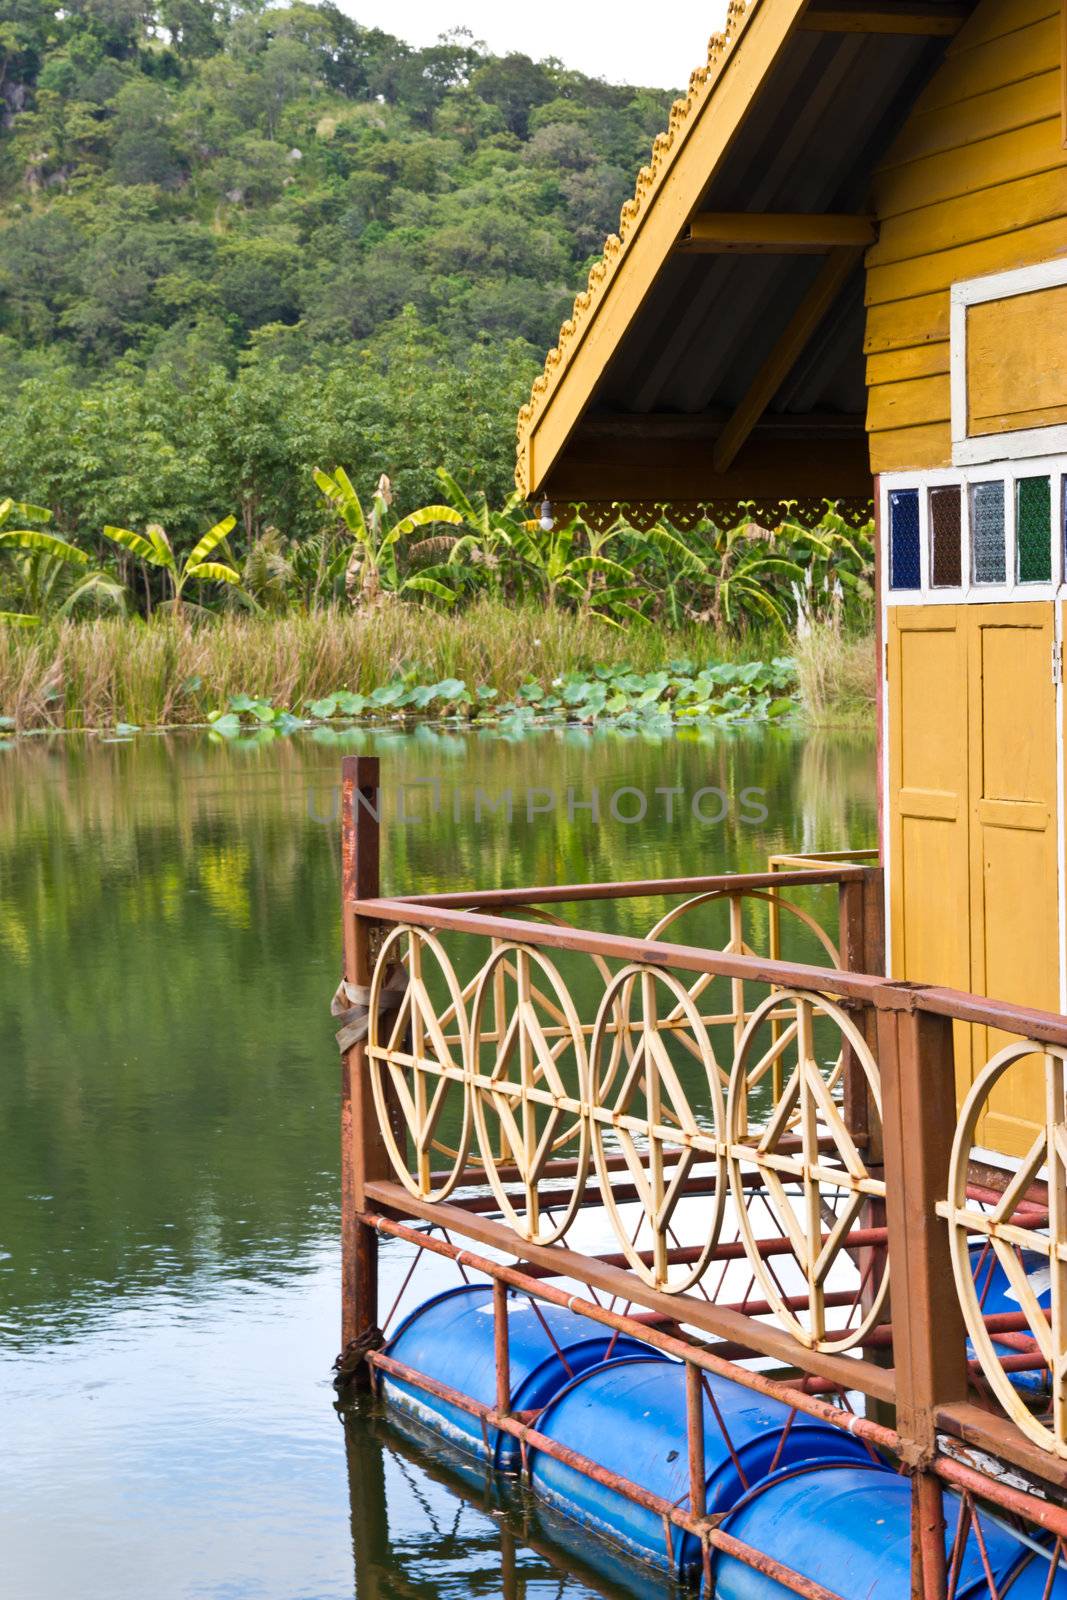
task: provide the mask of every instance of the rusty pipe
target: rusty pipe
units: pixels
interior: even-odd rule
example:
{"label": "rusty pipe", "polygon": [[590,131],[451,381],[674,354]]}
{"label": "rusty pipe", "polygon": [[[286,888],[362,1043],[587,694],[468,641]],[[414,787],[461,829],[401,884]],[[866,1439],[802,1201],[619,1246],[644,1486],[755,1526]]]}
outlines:
{"label": "rusty pipe", "polygon": [[573,1311],[597,1323],[637,1338],[680,1360],[691,1362],[705,1371],[730,1379],[757,1393],[796,1409],[898,1455],[901,1450],[901,1438],[895,1431],[870,1419],[851,1414],[789,1387],[785,1383],[735,1365],[709,1351],[588,1300],[533,1279],[514,1267],[480,1256],[377,1213],[361,1213],[361,1221],[381,1234],[395,1237],[466,1266],[492,1279],[497,1279],[532,1296]]}
{"label": "rusty pipe", "polygon": [[511,1415],[502,1414],[380,1352],[371,1350],[366,1357],[375,1369],[414,1386],[504,1432],[630,1500],[673,1525],[768,1576],[805,1600],[841,1600],[834,1592],[783,1565],[774,1558],[724,1533],[704,1516],[687,1511],[549,1437]]}

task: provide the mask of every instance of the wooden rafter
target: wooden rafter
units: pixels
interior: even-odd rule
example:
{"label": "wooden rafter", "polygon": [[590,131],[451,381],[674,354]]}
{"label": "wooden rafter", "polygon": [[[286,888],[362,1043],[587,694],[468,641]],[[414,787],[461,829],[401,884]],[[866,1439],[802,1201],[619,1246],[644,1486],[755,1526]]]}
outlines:
{"label": "wooden rafter", "polygon": [[876,242],[876,224],[868,216],[841,214],[742,213],[698,213],[692,219],[677,247],[683,253],[794,254],[816,254],[846,246],[866,246]]}
{"label": "wooden rafter", "polygon": [[716,474],[727,471],[762,415],[862,258],[862,247],[839,247],[830,253],[780,339],[760,369],[746,394],[725,426],[714,448],[713,465]]}
{"label": "wooden rafter", "polygon": [[800,28],[808,31],[948,37],[955,35],[970,15],[973,7],[953,0],[812,0],[799,24]]}

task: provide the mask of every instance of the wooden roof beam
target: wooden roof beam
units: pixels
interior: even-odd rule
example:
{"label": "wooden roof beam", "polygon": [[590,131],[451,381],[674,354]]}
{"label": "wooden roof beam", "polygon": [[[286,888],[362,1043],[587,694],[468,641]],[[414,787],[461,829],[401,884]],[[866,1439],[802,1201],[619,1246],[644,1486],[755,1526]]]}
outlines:
{"label": "wooden roof beam", "polygon": [[857,246],[835,248],[827,257],[815,279],[778,342],[758,372],[747,393],[726,424],[714,447],[713,466],[716,474],[727,471],[862,258],[864,248]]}
{"label": "wooden roof beam", "polygon": [[838,33],[885,34],[937,37],[953,37],[971,14],[974,6],[949,0],[812,0],[798,24],[800,30]]}
{"label": "wooden roof beam", "polygon": [[864,247],[875,243],[878,229],[872,219],[863,215],[788,213],[708,213],[695,214],[675,248],[687,254],[820,254],[842,246]]}

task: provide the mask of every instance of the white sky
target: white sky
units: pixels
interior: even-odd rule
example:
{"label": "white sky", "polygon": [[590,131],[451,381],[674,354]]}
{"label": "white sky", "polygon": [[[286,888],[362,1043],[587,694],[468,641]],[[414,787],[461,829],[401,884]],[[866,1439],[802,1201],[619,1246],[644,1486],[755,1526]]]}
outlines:
{"label": "white sky", "polygon": [[693,69],[704,61],[709,36],[722,28],[728,0],[682,0],[660,11],[646,0],[614,0],[533,0],[533,4],[520,6],[501,0],[339,0],[342,9],[365,26],[377,26],[417,46],[433,43],[442,31],[458,25],[467,26],[495,52],[520,51],[536,59],[558,56],[566,66],[614,81],[666,88],[684,88]]}

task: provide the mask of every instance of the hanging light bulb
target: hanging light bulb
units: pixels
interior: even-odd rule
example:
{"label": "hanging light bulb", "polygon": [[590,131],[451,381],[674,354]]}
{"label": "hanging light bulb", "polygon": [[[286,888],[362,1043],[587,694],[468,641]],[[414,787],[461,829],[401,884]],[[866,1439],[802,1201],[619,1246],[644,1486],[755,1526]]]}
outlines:
{"label": "hanging light bulb", "polygon": [[553,509],[551,501],[547,499],[542,504],[540,518],[540,526],[542,530],[547,533],[553,531],[554,525]]}

